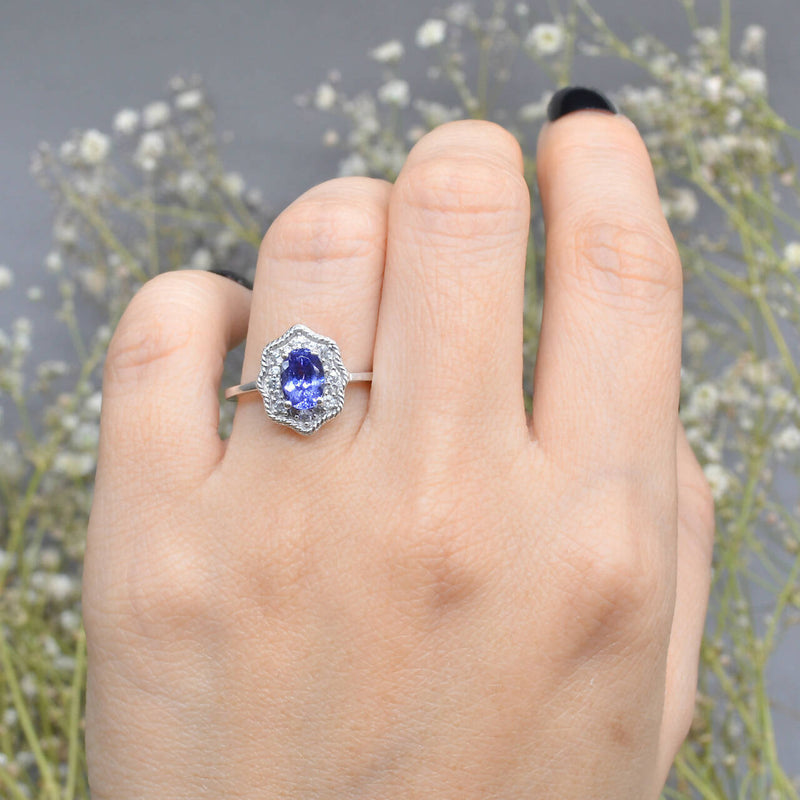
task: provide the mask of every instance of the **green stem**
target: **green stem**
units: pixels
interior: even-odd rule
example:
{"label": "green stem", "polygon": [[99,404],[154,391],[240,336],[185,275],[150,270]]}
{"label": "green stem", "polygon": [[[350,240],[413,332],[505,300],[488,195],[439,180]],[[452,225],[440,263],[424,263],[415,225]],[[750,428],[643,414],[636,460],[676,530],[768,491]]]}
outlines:
{"label": "green stem", "polygon": [[55,800],[59,800],[59,790],[49,763],[45,757],[31,719],[28,713],[8,651],[6,644],[6,636],[4,632],[0,632],[0,655],[7,682],[20,723],[32,752],[34,756],[48,796]]}
{"label": "green stem", "polygon": [[487,119],[489,110],[488,105],[488,92],[489,80],[488,57],[491,41],[489,37],[481,37],[479,44],[479,60],[477,86],[478,108],[476,112],[476,118],[481,119]]}
{"label": "green stem", "polygon": [[16,779],[8,773],[5,766],[0,765],[0,778],[5,784],[11,792],[14,800],[30,800],[29,796],[23,793],[19,787]]}
{"label": "green stem", "polygon": [[86,636],[82,626],[77,633],[76,664],[71,687],[71,700],[69,716],[68,761],[67,781],[64,800],[73,800],[77,776],[78,755],[81,749],[81,743],[79,731],[83,680],[86,661]]}

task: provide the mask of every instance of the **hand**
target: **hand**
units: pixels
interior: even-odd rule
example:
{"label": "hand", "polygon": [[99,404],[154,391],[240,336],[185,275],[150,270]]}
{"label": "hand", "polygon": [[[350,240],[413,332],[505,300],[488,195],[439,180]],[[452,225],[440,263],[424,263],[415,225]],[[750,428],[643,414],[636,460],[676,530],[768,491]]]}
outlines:
{"label": "hand", "polygon": [[[89,660],[86,743],[93,800],[326,798],[636,800],[656,798],[692,718],[698,656],[709,587],[714,506],[678,419],[682,297],[681,266],[660,206],[647,152],[633,124],[621,116],[593,110],[572,113],[543,127],[537,165],[547,228],[546,297],[531,420],[526,419],[522,389],[522,312],[529,201],[518,142],[493,122],[459,121],[441,126],[417,142],[395,184],[358,177],[330,180],[309,190],[278,217],[263,239],[253,292],[221,276],[195,271],[164,274],[147,283],[127,308],[110,345],[104,378],[100,457],[85,563],[83,601]],[[248,335],[242,381],[255,379],[263,346],[298,321],[338,341],[348,370],[374,370],[374,382],[349,385],[343,412],[308,438],[268,420],[258,394],[241,397],[229,441],[217,437],[220,384],[224,354]]]}

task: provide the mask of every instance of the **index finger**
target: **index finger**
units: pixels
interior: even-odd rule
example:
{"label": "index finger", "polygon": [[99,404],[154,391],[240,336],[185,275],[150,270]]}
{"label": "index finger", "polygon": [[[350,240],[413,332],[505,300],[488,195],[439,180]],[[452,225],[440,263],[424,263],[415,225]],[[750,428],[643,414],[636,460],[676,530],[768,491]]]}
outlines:
{"label": "index finger", "polygon": [[546,451],[569,468],[618,475],[649,474],[663,478],[659,465],[674,471],[681,352],[682,270],[675,242],[662,212],[652,166],[645,146],[632,121],[607,111],[583,110],[570,113],[544,126],[538,144],[538,176],[547,235],[544,312],[535,375],[532,431]]}

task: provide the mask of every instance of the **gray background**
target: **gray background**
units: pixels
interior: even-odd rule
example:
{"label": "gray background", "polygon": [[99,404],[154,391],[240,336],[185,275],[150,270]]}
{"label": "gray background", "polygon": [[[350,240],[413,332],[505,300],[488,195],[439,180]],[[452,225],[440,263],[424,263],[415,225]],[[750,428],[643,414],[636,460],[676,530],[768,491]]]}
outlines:
{"label": "gray background", "polygon": [[[52,216],[48,199],[28,175],[29,154],[40,139],[59,144],[73,127],[109,130],[114,112],[123,107],[138,107],[160,97],[169,76],[197,72],[204,77],[221,125],[237,136],[227,152],[227,165],[244,173],[249,185],[261,187],[270,206],[278,211],[307,188],[336,174],[336,158],[319,144],[321,133],[335,118],[297,108],[291,100],[298,93],[316,86],[331,67],[341,70],[348,93],[378,85],[381,70],[366,55],[371,48],[390,38],[400,37],[413,55],[413,34],[419,24],[442,6],[420,0],[229,0],[217,3],[207,0],[0,0],[0,261],[16,270],[16,286],[0,295],[0,327],[5,328],[18,313],[25,286],[40,280],[42,259],[49,247]],[[800,126],[800,46],[800,5],[797,0],[733,0],[734,42],[745,24],[758,21],[767,28],[768,71],[772,103],[796,126]],[[646,29],[678,47],[689,39],[682,9],[678,0],[596,0],[596,7],[616,31],[626,36]],[[790,772],[800,772],[800,703],[797,677],[800,643],[794,635],[775,662],[772,691],[778,702],[779,749]],[[46,298],[39,306],[26,304],[36,329],[34,341],[45,357],[59,355],[56,323],[49,319],[57,301]],[[629,74],[611,63],[575,79],[612,90]],[[526,84],[520,75],[509,89],[517,102],[537,100],[545,86],[543,82]],[[414,85],[422,85],[426,60],[411,57],[404,72]],[[718,4],[701,4],[700,17],[714,23]],[[546,0],[532,0],[531,5],[547,18]]]}

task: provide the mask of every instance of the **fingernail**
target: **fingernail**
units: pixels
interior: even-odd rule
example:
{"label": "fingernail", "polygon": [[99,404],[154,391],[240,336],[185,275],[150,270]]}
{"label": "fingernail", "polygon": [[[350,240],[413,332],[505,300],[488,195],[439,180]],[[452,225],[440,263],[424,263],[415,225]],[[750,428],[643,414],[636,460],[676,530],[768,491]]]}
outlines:
{"label": "fingernail", "polygon": [[608,111],[614,114],[618,113],[614,104],[603,94],[590,88],[578,86],[567,86],[557,91],[550,100],[547,111],[548,119],[552,122],[572,112],[587,109],[595,109]]}
{"label": "fingernail", "polygon": [[208,271],[215,274],[228,278],[250,290],[253,290],[253,283],[246,278],[230,270],[224,269],[214,269]]}

